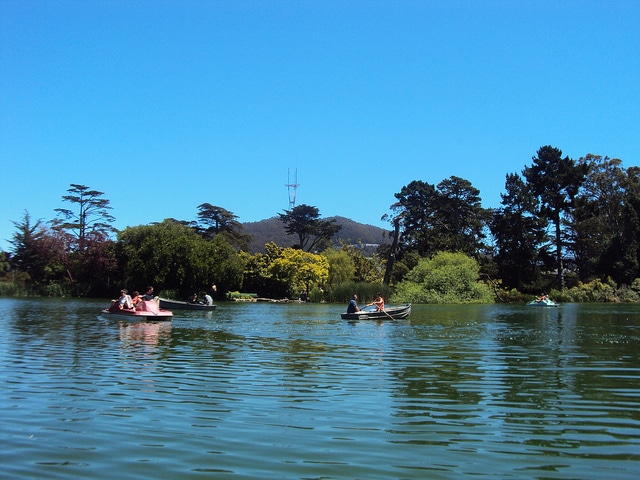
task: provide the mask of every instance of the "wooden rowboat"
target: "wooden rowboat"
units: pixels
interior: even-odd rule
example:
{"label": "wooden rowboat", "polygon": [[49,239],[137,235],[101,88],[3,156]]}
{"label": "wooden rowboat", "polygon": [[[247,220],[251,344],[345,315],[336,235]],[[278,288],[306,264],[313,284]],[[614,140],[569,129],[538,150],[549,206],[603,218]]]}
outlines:
{"label": "wooden rowboat", "polygon": [[176,310],[193,310],[210,311],[216,309],[216,305],[208,305],[197,303],[193,303],[182,301],[159,298],[160,307],[162,308]]}
{"label": "wooden rowboat", "polygon": [[348,320],[393,319],[401,319],[407,317],[411,312],[411,303],[399,306],[387,306],[383,311],[369,310],[365,309],[352,313],[341,313],[341,318]]}

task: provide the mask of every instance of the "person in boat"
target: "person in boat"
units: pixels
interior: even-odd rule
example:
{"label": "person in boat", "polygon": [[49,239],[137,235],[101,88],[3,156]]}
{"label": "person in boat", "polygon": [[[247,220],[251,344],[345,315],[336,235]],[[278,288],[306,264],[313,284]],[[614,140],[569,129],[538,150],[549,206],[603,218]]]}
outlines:
{"label": "person in boat", "polygon": [[127,289],[122,289],[121,294],[116,303],[118,310],[133,310],[133,304],[131,296],[128,293]]}
{"label": "person in boat", "polygon": [[376,293],[376,297],[373,302],[367,305],[368,306],[375,306],[377,312],[378,311],[384,311],[384,299],[382,296],[381,292]]}
{"label": "person in boat", "polygon": [[145,292],[142,296],[142,300],[155,300],[156,298],[154,295],[154,290],[153,286],[148,286]]}
{"label": "person in boat", "polygon": [[189,303],[195,304],[198,303],[198,297],[196,293],[195,293],[186,301]]}
{"label": "person in boat", "polygon": [[350,300],[348,305],[347,308],[347,313],[353,313],[361,311],[357,305],[357,302],[358,298],[356,294],[354,294]]}
{"label": "person in boat", "polygon": [[207,293],[205,293],[204,296],[204,304],[208,306],[214,305],[213,304],[213,300],[211,296]]}
{"label": "person in boat", "polygon": [[132,304],[134,309],[138,309],[139,305],[142,301],[142,298],[138,291],[134,291],[132,295]]}
{"label": "person in boat", "polygon": [[548,296],[544,293],[540,296],[535,298],[538,303],[547,301],[548,300]]}

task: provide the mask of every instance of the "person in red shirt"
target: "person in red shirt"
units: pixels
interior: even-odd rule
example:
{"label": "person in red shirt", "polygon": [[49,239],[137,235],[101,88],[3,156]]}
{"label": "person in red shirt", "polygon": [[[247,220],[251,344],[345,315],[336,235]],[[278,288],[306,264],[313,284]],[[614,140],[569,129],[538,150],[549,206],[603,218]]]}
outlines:
{"label": "person in red shirt", "polygon": [[381,292],[376,293],[376,297],[373,302],[368,305],[372,305],[376,307],[376,311],[384,311],[384,299],[382,296]]}

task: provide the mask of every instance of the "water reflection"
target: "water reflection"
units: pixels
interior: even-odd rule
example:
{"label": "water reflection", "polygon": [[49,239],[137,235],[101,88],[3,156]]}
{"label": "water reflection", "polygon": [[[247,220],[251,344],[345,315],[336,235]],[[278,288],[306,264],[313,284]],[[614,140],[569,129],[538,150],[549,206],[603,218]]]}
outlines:
{"label": "water reflection", "polygon": [[[479,445],[502,455],[520,456],[524,453],[560,458],[639,459],[637,430],[640,417],[635,409],[627,409],[624,402],[632,395],[637,401],[638,338],[617,320],[611,325],[601,322],[601,316],[592,324],[580,325],[579,306],[571,305],[563,309],[534,312],[486,307],[467,313],[465,308],[453,308],[426,329],[420,331],[422,342],[419,347],[405,348],[399,358],[389,357],[399,365],[392,370],[398,381],[395,400],[396,416],[399,420],[395,434],[406,438],[397,440],[402,443],[453,446],[471,452],[478,452]],[[573,462],[565,460],[542,468],[554,471],[570,468]],[[613,335],[621,345],[612,359],[610,345],[602,344]],[[615,452],[606,452],[603,447],[612,447],[612,440],[618,447]],[[420,319],[412,318],[412,325],[421,324]],[[602,363],[600,355],[608,356],[608,362]],[[621,426],[626,420],[631,421],[627,428]],[[439,309],[430,309],[431,316]]]}
{"label": "water reflection", "polygon": [[115,476],[190,478],[204,474],[224,478],[454,478],[470,476],[485,478],[630,478],[639,473],[640,453],[640,317],[639,306],[564,306],[558,309],[528,309],[523,306],[416,306],[407,320],[344,322],[338,317],[342,307],[327,305],[222,305],[211,315],[178,313],[172,322],[125,323],[97,317],[101,303],[86,301],[20,301],[0,299],[0,321],[6,334],[0,340],[0,407],[6,414],[0,429],[6,440],[1,448],[10,460],[4,472],[10,478],[56,477],[111,478]]}
{"label": "water reflection", "polygon": [[119,336],[125,348],[141,346],[156,348],[161,344],[167,344],[171,337],[172,321],[164,321],[160,322],[119,322]]}

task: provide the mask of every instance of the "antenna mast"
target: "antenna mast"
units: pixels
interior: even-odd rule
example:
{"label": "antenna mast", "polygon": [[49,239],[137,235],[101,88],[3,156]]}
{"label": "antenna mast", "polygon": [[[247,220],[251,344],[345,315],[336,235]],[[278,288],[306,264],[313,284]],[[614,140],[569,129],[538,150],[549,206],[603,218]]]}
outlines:
{"label": "antenna mast", "polygon": [[299,185],[297,182],[297,169],[296,167],[294,178],[294,183],[290,183],[290,171],[288,168],[288,183],[285,185],[288,189],[289,205],[289,209],[295,208],[296,198],[296,190]]}

